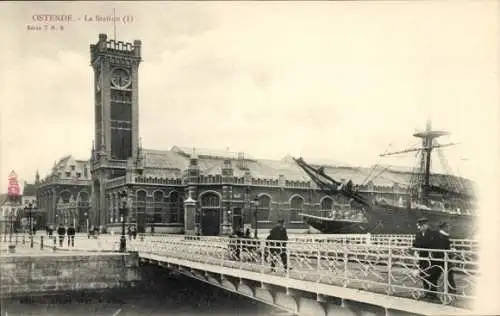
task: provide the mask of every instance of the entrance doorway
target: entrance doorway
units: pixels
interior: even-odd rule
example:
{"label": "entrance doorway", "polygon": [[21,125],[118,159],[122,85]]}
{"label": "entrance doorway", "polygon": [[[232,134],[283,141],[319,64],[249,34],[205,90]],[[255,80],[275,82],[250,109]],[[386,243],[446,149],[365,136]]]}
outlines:
{"label": "entrance doorway", "polygon": [[205,236],[215,236],[219,235],[220,230],[219,209],[202,209],[201,214],[202,212],[201,227],[201,234]]}
{"label": "entrance doorway", "polygon": [[232,226],[233,232],[238,230],[236,229],[240,228],[243,229],[243,220],[241,212],[241,208],[235,208],[233,209]]}
{"label": "entrance doorway", "polygon": [[137,214],[137,232],[140,233],[145,233],[146,229],[146,217],[144,213],[141,213]]}

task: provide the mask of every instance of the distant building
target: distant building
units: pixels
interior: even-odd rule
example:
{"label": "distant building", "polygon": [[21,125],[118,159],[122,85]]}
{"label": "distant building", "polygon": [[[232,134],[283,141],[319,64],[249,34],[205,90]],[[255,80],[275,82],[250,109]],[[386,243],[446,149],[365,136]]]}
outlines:
{"label": "distant building", "polygon": [[89,212],[89,205],[91,185],[89,162],[84,160],[77,160],[70,156],[65,156],[55,163],[52,169],[47,176],[42,179],[37,186],[36,198],[40,216],[43,216],[43,223],[46,225],[56,225],[61,224],[65,225],[74,224],[77,229],[81,231],[85,231]]}
{"label": "distant building", "polygon": [[[14,213],[12,213],[14,208],[11,204],[8,199],[8,195],[6,194],[0,194],[0,232],[3,236],[4,235],[9,232],[9,228],[10,229],[13,216]],[[4,238],[1,235],[0,238]]]}

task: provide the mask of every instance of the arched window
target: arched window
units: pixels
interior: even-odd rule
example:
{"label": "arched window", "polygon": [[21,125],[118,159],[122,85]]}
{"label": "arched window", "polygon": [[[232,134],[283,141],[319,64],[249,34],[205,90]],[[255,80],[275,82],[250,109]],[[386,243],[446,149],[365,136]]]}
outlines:
{"label": "arched window", "polygon": [[260,222],[265,222],[269,221],[270,214],[271,210],[271,199],[269,196],[265,195],[261,195],[258,199],[259,205],[258,203],[257,220]]}
{"label": "arched window", "polygon": [[290,218],[290,222],[302,222],[301,216],[299,216],[299,213],[303,213],[304,211],[304,200],[303,198],[299,196],[295,196],[291,201]]}
{"label": "arched window", "polygon": [[143,202],[147,201],[146,200],[147,193],[146,192],[141,190],[137,192],[137,201]]}
{"label": "arched window", "polygon": [[146,210],[146,198],[147,194],[146,191],[140,190],[141,191],[137,191],[137,214],[145,214]]}
{"label": "arched window", "polygon": [[85,208],[89,206],[89,193],[85,191],[83,191],[79,193],[78,198],[78,203],[79,207]]}
{"label": "arched window", "polygon": [[167,213],[168,222],[171,223],[183,223],[184,218],[183,213],[183,207],[182,196],[176,191],[172,191],[168,199],[168,205],[169,205]]}
{"label": "arched window", "polygon": [[333,201],[330,197],[326,197],[322,199],[321,204],[321,210],[333,210]]}
{"label": "arched window", "polygon": [[62,191],[60,195],[60,199],[62,200],[62,203],[69,203],[69,202],[71,198],[71,192],[67,191]]}
{"label": "arched window", "polygon": [[89,194],[87,192],[83,191],[84,192],[80,192],[79,196],[79,200],[82,201],[86,202],[87,201],[89,200]]}
{"label": "arched window", "polygon": [[204,208],[219,208],[220,206],[220,201],[219,196],[214,193],[210,193],[212,192],[202,195],[201,202],[201,206]]}
{"label": "arched window", "polygon": [[163,217],[164,211],[163,195],[164,195],[162,191],[155,191],[153,195],[154,199],[154,222],[157,223],[162,223],[164,218]]}

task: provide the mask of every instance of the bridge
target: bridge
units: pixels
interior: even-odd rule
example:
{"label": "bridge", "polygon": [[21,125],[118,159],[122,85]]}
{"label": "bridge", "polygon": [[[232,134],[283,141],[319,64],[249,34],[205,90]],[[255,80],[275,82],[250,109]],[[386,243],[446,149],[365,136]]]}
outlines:
{"label": "bridge", "polygon": [[[285,246],[263,240],[175,235],[142,235],[127,241],[128,251],[137,252],[142,262],[159,265],[177,272],[299,315],[470,315],[477,281],[479,277],[477,258],[478,254],[477,243],[469,240],[453,240],[453,251],[434,251],[432,261],[442,272],[442,279],[435,292],[437,299],[429,301],[422,298],[430,290],[424,290],[421,274],[431,272],[419,270],[418,260],[431,260],[427,258],[418,258],[411,247],[412,237],[403,235],[371,235],[298,236],[289,240]],[[52,239],[36,237],[33,243],[43,251],[118,251],[119,236],[102,235],[95,239],[84,236],[76,237],[75,247],[61,246]],[[26,242],[26,236],[18,236],[20,247],[29,247],[31,242]],[[453,288],[448,279],[450,270],[454,274],[455,284]],[[282,255],[288,263],[286,267],[281,264]],[[439,252],[443,255],[439,260],[435,254]],[[275,269],[271,268],[271,261],[276,263]]]}

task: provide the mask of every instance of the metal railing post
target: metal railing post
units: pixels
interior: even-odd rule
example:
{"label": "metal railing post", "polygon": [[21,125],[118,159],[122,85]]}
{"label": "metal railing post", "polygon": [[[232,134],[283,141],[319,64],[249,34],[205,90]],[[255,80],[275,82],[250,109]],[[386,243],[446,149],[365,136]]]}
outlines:
{"label": "metal railing post", "polygon": [[316,244],[317,248],[317,271],[319,272],[321,269],[321,252],[320,247],[321,243],[318,243]]}
{"label": "metal railing post", "polygon": [[30,248],[33,248],[34,246],[34,239],[33,235],[31,235],[29,236],[30,240]]}
{"label": "metal railing post", "polygon": [[261,251],[261,273],[264,273],[266,253],[266,246],[265,241],[262,241],[256,240],[256,248],[260,248],[261,249],[260,253]]}
{"label": "metal railing post", "polygon": [[388,289],[387,294],[392,293],[391,284],[392,286],[392,262],[393,252],[393,248],[391,244],[391,239],[389,239],[389,245],[388,264],[387,262],[388,268]]}
{"label": "metal railing post", "polygon": [[448,276],[448,269],[449,271],[448,262],[448,252],[446,251],[444,251],[444,268],[443,285],[444,289],[443,289],[445,297],[448,293],[448,281],[449,283]]}
{"label": "metal railing post", "polygon": [[44,246],[43,241],[44,243],[44,239],[43,236],[44,238],[43,234],[41,237],[40,235],[40,249],[43,250]]}
{"label": "metal railing post", "polygon": [[57,251],[56,250],[57,239],[55,235],[53,238],[53,251]]}
{"label": "metal railing post", "polygon": [[289,278],[290,276],[289,271],[290,273],[290,263],[291,265],[290,258],[290,250],[288,246],[288,242],[285,242],[284,245],[285,245],[286,257],[286,264],[287,262],[286,269],[286,277]]}
{"label": "metal railing post", "polygon": [[346,287],[347,287],[348,281],[348,263],[349,265],[348,258],[347,247],[348,246],[344,245],[342,247],[344,251],[344,277],[343,286]]}

